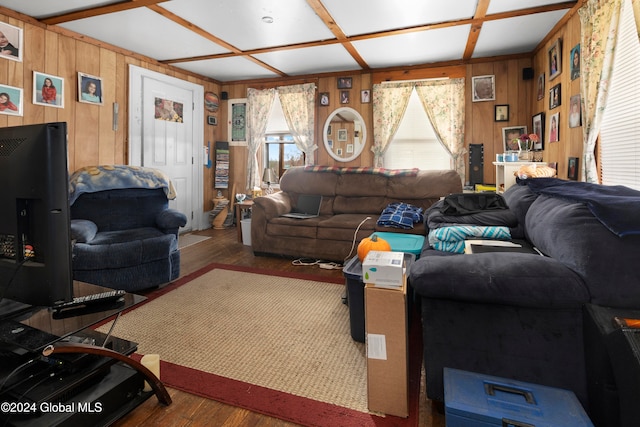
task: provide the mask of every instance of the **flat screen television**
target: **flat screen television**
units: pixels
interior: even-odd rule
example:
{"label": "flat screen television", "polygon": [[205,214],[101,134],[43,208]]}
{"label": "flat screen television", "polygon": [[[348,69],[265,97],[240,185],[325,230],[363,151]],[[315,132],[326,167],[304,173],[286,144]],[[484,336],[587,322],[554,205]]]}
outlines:
{"label": "flat screen television", "polygon": [[4,314],[5,308],[11,301],[32,306],[51,306],[57,303],[71,300],[73,286],[68,185],[67,136],[66,122],[0,128],[0,182],[2,186],[0,193],[0,316]]}

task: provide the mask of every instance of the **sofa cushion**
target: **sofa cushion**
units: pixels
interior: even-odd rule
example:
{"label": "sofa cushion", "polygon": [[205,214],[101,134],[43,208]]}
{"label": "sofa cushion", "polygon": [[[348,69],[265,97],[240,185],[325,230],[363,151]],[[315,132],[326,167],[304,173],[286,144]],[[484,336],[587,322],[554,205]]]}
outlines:
{"label": "sofa cushion", "polygon": [[159,260],[168,259],[170,253],[178,250],[176,237],[172,234],[165,234],[154,228],[149,228],[104,232],[99,232],[90,243],[77,243],[73,248],[73,264],[74,270],[95,270],[128,267]]}
{"label": "sofa cushion", "polygon": [[510,210],[515,216],[516,220],[516,224],[511,230],[512,238],[521,239],[526,238],[526,224],[525,222],[528,209],[538,196],[530,190],[527,186],[519,185],[513,185],[504,194],[503,196]]}
{"label": "sofa cushion", "polygon": [[530,207],[526,216],[527,234],[531,242],[541,251],[576,272],[587,285],[591,294],[591,300],[594,304],[621,307],[637,307],[640,302],[640,270],[636,264],[640,258],[640,236],[634,235],[619,237],[610,231],[597,219],[593,216],[586,205],[549,196],[540,195]]}
{"label": "sofa cushion", "polygon": [[89,220],[76,219],[70,221],[71,238],[79,243],[85,243],[91,241],[95,236],[98,230],[97,226],[94,222]]}
{"label": "sofa cushion", "polygon": [[581,278],[573,271],[554,259],[538,255],[512,252],[495,252],[491,253],[469,254],[450,256],[423,256],[411,266],[409,277],[411,283],[417,293],[424,297],[464,301],[479,303],[502,304],[526,307],[538,307],[547,309],[560,308],[577,308],[589,301],[590,295]]}

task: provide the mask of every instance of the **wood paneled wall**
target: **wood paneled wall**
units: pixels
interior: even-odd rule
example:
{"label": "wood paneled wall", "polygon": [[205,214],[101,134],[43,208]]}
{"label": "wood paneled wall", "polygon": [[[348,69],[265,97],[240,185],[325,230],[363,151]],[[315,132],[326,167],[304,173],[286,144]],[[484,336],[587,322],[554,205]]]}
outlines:
{"label": "wood paneled wall", "polygon": [[[60,121],[68,122],[68,157],[70,173],[83,166],[109,164],[126,164],[128,160],[128,76],[130,64],[158,72],[204,86],[205,91],[219,92],[219,84],[203,78],[91,39],[83,38],[76,34],[58,27],[48,27],[32,19],[2,8],[0,12],[0,21],[23,29],[24,38],[23,61],[19,62],[0,58],[0,83],[23,89],[23,116],[0,115],[0,127]],[[64,109],[33,104],[33,71],[57,76],[64,79]],[[102,78],[103,106],[77,102],[78,90],[77,75],[78,71]],[[211,209],[214,196],[212,169],[204,169],[204,211]],[[217,134],[222,126],[206,126],[206,116],[214,113],[206,112],[204,119],[204,142],[219,140]],[[113,130],[113,103],[119,104],[118,130]]]}
{"label": "wood paneled wall", "polygon": [[[526,125],[531,131],[533,114],[544,112],[548,120],[550,114],[560,110],[560,142],[545,145],[544,160],[558,163],[560,177],[566,177],[568,156],[580,157],[582,152],[582,128],[568,128],[569,97],[579,92],[579,79],[571,81],[569,70],[570,49],[580,41],[580,24],[577,14],[553,34],[533,55],[442,67],[420,67],[372,72],[358,72],[254,82],[222,84],[97,41],[85,38],[57,27],[47,27],[32,19],[5,9],[0,9],[0,20],[24,29],[24,46],[23,63],[0,59],[0,82],[24,89],[24,117],[0,115],[0,127],[65,120],[69,125],[69,171],[85,166],[99,164],[126,164],[128,157],[128,68],[131,64],[202,85],[204,90],[220,94],[226,91],[229,99],[245,98],[248,87],[262,88],[311,82],[316,84],[318,93],[330,93],[330,105],[316,107],[315,137],[317,145],[316,165],[369,166],[373,165],[372,139],[373,104],[360,102],[360,90],[372,88],[373,84],[385,80],[406,80],[448,76],[467,78],[466,103],[465,144],[484,144],[484,183],[495,183],[494,155],[503,151],[502,127]],[[343,106],[352,107],[363,116],[367,127],[367,142],[362,154],[353,162],[339,163],[330,157],[324,148],[321,133],[325,120],[333,110]],[[562,74],[551,82],[562,84],[562,105],[552,111],[548,108],[549,81],[547,76],[544,100],[537,101],[537,78],[541,72],[548,74],[547,50],[558,38],[562,39]],[[65,78],[65,105],[63,109],[34,105],[32,101],[33,70]],[[104,105],[100,106],[77,102],[77,75],[79,71],[103,78]],[[227,101],[222,100],[218,112],[204,112],[204,142],[228,141]],[[244,191],[246,178],[247,148],[240,146],[231,146],[230,187],[224,196],[231,196],[233,186],[236,192]],[[471,76],[496,75],[496,101],[471,102]],[[204,211],[210,210],[216,192],[213,187],[213,169],[204,169]],[[353,77],[349,104],[340,104],[337,77]],[[508,104],[510,108],[509,121],[494,122],[495,105]],[[117,102],[120,108],[118,130],[112,130],[113,106]],[[534,77],[531,81],[522,79],[522,70],[527,67],[534,68]],[[217,116],[218,126],[206,125],[208,115]]]}

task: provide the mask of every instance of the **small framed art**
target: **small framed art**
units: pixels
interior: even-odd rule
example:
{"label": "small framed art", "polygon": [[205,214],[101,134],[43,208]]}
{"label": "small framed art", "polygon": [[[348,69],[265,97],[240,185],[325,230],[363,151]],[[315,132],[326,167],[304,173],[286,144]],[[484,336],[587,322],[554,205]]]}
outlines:
{"label": "small framed art", "polygon": [[538,136],[538,141],[534,143],[533,150],[544,150],[544,125],[545,113],[541,112],[533,116],[532,121],[532,132]]}
{"label": "small framed art", "polygon": [[368,90],[362,90],[361,93],[361,103],[370,103],[370,97],[371,93],[370,90],[366,89]]}
{"label": "small framed art", "polygon": [[0,22],[0,57],[3,58],[21,62],[22,61],[23,45],[23,31],[21,28],[10,25],[4,22]]}
{"label": "small framed art", "polygon": [[338,141],[343,142],[347,141],[347,129],[339,129],[338,132]]}
{"label": "small framed art", "polygon": [[549,137],[549,142],[558,142],[559,140],[559,133],[560,125],[559,121],[560,119],[559,112],[552,115],[551,116],[550,120]]}
{"label": "small framed art", "polygon": [[577,180],[578,178],[579,158],[577,157],[569,157],[568,160],[568,167],[567,178],[570,180]]}
{"label": "small framed art", "polygon": [[549,109],[553,109],[561,105],[561,84],[558,84],[554,86],[549,90]]}
{"label": "small framed art", "polygon": [[570,60],[571,58],[570,66],[570,70],[571,80],[574,80],[580,77],[580,56],[581,58],[580,49],[580,44],[578,44],[571,49]]}
{"label": "small framed art", "polygon": [[352,78],[350,77],[339,77],[337,81],[337,88],[340,89],[351,89],[352,87]]}
{"label": "small framed art", "polygon": [[53,107],[62,108],[64,107],[64,78],[35,71],[33,73],[33,103],[37,105],[49,106]]}
{"label": "small framed art", "polygon": [[329,93],[327,92],[322,92],[324,93],[320,93],[319,101],[319,105],[322,106],[328,106],[330,98],[329,97]]}
{"label": "small framed art", "polygon": [[0,84],[0,114],[12,115],[19,116],[23,116],[23,89],[15,87]]}
{"label": "small framed art", "polygon": [[340,91],[340,103],[343,104],[349,104],[350,96],[350,92],[347,90],[342,90],[344,91]]}
{"label": "small framed art", "polygon": [[472,85],[473,95],[472,100],[473,102],[488,101],[495,100],[495,75],[486,75],[484,76],[476,76],[472,77]]}
{"label": "small framed art", "polygon": [[545,74],[541,73],[538,78],[537,95],[537,100],[541,100],[544,98],[545,82]]}
{"label": "small framed art", "polygon": [[582,125],[581,118],[581,94],[571,95],[570,100],[569,127],[572,128],[579,127]]}
{"label": "small framed art", "polygon": [[562,68],[562,54],[561,50],[562,44],[562,39],[557,39],[551,46],[548,51],[549,71],[549,81],[561,74]]}
{"label": "small framed art", "polygon": [[504,152],[511,151],[515,151],[519,150],[518,140],[520,136],[527,133],[527,126],[516,126],[514,127],[506,127],[502,128],[503,146]]}
{"label": "small framed art", "polygon": [[103,90],[101,77],[92,76],[84,73],[78,72],[78,102],[102,105],[103,103],[102,92]]}
{"label": "small framed art", "polygon": [[507,104],[505,105],[496,105],[495,108],[495,120],[496,122],[507,121],[509,120],[509,105]]}

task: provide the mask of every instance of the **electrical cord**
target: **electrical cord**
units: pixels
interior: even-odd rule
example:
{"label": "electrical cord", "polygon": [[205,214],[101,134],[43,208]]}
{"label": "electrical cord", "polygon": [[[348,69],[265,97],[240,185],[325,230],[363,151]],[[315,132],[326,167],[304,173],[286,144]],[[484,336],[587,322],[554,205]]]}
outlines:
{"label": "electrical cord", "polygon": [[350,258],[354,250],[357,239],[357,234],[362,225],[367,221],[371,219],[371,217],[367,216],[364,220],[360,222],[355,231],[353,236],[351,249],[349,253],[345,259],[344,258],[344,262],[347,262]]}

